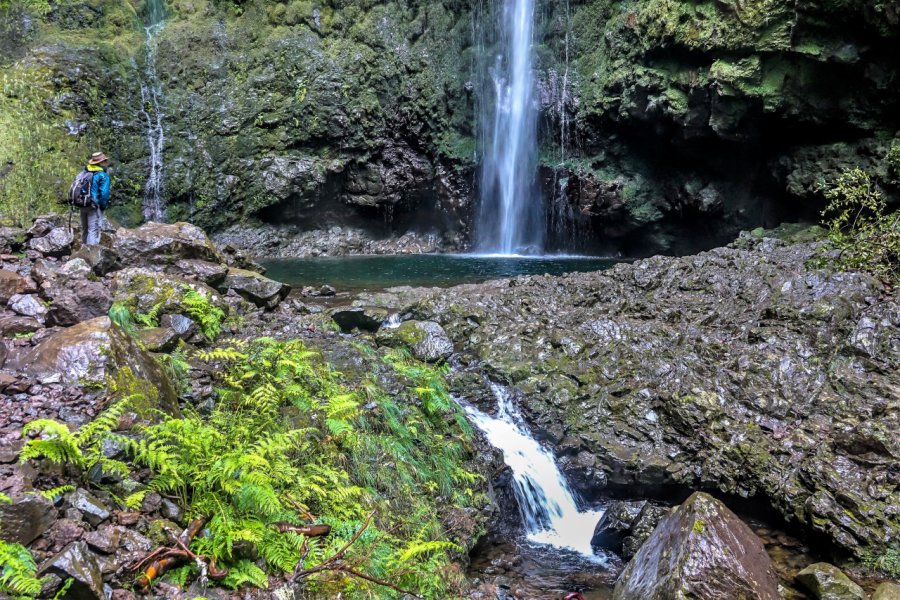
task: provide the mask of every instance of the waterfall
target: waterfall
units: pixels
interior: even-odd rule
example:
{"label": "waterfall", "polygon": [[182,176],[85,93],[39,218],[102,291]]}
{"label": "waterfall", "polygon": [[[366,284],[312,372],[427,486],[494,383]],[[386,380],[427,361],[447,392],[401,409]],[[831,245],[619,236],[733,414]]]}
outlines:
{"label": "waterfall", "polygon": [[540,254],[543,250],[545,232],[544,211],[536,182],[537,166],[537,129],[538,113],[535,101],[535,86],[533,65],[534,39],[534,0],[504,0],[496,59],[489,70],[490,85],[486,85],[485,93],[492,95],[493,103],[483,100],[480,123],[484,147],[479,218],[477,226],[477,251],[500,254]]}
{"label": "waterfall", "polygon": [[531,436],[523,419],[513,404],[510,392],[501,386],[490,384],[498,403],[497,417],[492,417],[467,404],[464,409],[470,419],[487,437],[490,443],[503,451],[505,461],[512,471],[515,495],[522,515],[528,539],[533,542],[569,549],[588,556],[594,556],[590,541],[596,524],[602,515],[602,511],[581,511],[565,478],[557,466],[551,453],[543,447]]}
{"label": "waterfall", "polygon": [[156,69],[157,36],[164,24],[165,14],[164,0],[148,0],[147,6],[146,47],[146,64],[140,89],[141,95],[141,113],[146,123],[146,134],[149,151],[150,168],[144,191],[142,210],[145,221],[164,222],[167,217],[162,197],[164,175],[163,170],[163,151],[165,139],[161,106],[162,92]]}

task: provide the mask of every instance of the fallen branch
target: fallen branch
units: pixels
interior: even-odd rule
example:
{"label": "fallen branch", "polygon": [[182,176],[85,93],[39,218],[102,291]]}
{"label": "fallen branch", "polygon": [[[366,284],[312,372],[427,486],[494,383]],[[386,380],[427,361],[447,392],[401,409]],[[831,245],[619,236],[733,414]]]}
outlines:
{"label": "fallen branch", "polygon": [[160,547],[127,567],[129,571],[144,571],[136,578],[136,583],[143,592],[148,591],[154,580],[163,575],[174,567],[189,561],[195,561],[203,574],[208,573],[210,578],[218,580],[223,579],[229,574],[227,570],[217,568],[214,560],[209,560],[202,556],[198,555],[189,549],[189,544],[202,529],[206,522],[206,518],[199,518],[191,522],[188,527],[177,536],[173,535],[174,547]]}
{"label": "fallen branch", "polygon": [[[339,550],[316,566],[308,568],[300,568],[308,551],[304,554],[290,581],[295,581],[323,571],[346,574],[372,583],[392,589],[402,594],[408,595],[414,598],[422,598],[416,594],[387,581],[382,580],[358,570],[357,566],[340,562],[349,549],[361,536],[370,524],[376,512],[372,511],[366,518],[362,525],[354,534]],[[304,541],[304,549],[306,544]]]}
{"label": "fallen branch", "polygon": [[319,524],[299,526],[286,522],[278,522],[271,525],[280,533],[291,532],[309,537],[320,537],[328,535],[331,531],[331,526],[326,524]]}

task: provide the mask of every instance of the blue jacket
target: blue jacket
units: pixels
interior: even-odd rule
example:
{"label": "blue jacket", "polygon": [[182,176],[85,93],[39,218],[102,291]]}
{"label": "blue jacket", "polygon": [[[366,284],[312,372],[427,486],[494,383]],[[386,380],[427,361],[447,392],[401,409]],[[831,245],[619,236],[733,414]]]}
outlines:
{"label": "blue jacket", "polygon": [[110,195],[110,187],[111,181],[109,176],[104,168],[96,165],[87,165],[87,170],[93,173],[91,188],[91,195],[95,203],[101,210],[105,210],[108,206]]}

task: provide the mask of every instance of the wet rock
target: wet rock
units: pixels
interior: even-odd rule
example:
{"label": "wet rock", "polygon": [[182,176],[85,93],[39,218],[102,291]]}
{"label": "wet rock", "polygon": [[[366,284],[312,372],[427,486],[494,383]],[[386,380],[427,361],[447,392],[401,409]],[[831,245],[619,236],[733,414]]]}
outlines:
{"label": "wet rock", "polygon": [[46,235],[55,228],[60,227],[67,222],[63,215],[41,215],[34,219],[31,226],[27,231],[27,238],[34,238],[42,237]]}
{"label": "wet rock", "polygon": [[164,265],[171,264],[183,259],[197,259],[221,264],[224,259],[202,229],[191,224],[182,222],[171,224],[149,222],[135,229],[118,229],[113,244],[113,249],[117,251],[123,266]]}
{"label": "wet rock", "polygon": [[71,231],[64,227],[54,227],[45,236],[33,238],[28,242],[28,247],[46,256],[61,257],[70,253],[74,239]]}
{"label": "wet rock", "polygon": [[779,600],[777,576],[761,542],[748,527],[720,502],[706,494],[698,492],[694,494],[670,515],[666,516],[630,562],[617,580],[613,595],[613,600],[665,600],[679,597],[702,598],[708,600]]}
{"label": "wet rock", "polygon": [[133,339],[107,317],[98,317],[52,334],[20,358],[16,364],[21,372],[37,379],[58,376],[65,383],[72,385],[88,383],[104,385],[107,377],[113,377],[120,370],[127,367],[140,379],[148,381],[158,392],[159,407],[166,412],[177,413],[176,395],[171,381],[153,357],[139,347]]}
{"label": "wet rock", "polygon": [[656,506],[647,502],[643,506],[632,524],[627,536],[623,539],[621,549],[621,556],[626,559],[632,558],[638,551],[641,546],[652,533],[662,518],[668,513],[668,509]]}
{"label": "wet rock", "polygon": [[411,320],[401,323],[399,327],[380,329],[377,338],[379,344],[395,347],[402,346],[409,348],[414,357],[422,361],[433,362],[448,358],[454,351],[453,344],[446,332],[438,323],[431,321],[422,321]]}
{"label": "wet rock", "polygon": [[111,514],[103,503],[84,489],[79,488],[69,496],[68,501],[72,507],[80,511],[83,515],[86,521],[95,527],[109,518]]}
{"label": "wet rock", "polygon": [[59,267],[56,272],[57,275],[67,278],[71,278],[86,279],[92,272],[91,266],[83,259],[79,258],[70,258]]}
{"label": "wet rock", "polygon": [[104,525],[97,530],[88,533],[84,535],[83,540],[92,548],[105,554],[114,554],[119,547],[122,531],[122,526]]}
{"label": "wet rock", "polygon": [[231,268],[221,285],[222,288],[234,290],[244,298],[260,307],[271,309],[278,305],[290,292],[290,286],[265,277],[255,272],[241,269]]}
{"label": "wet rock", "polygon": [[83,521],[67,517],[55,521],[52,526],[47,535],[54,549],[58,551],[72,543],[82,539],[85,532],[85,525]]}
{"label": "wet rock", "polygon": [[37,494],[25,494],[15,500],[10,504],[0,503],[0,538],[10,542],[27,545],[44,533],[51,527],[56,519],[57,511],[52,502]]}
{"label": "wet rock", "polygon": [[151,352],[169,352],[176,347],[180,338],[178,333],[173,329],[169,327],[157,327],[140,330],[137,335],[146,349]]}
{"label": "wet rock", "polygon": [[174,502],[168,499],[162,499],[160,509],[160,513],[163,517],[179,524],[183,524],[184,511]]}
{"label": "wet rock", "polygon": [[390,312],[386,309],[381,307],[367,306],[361,306],[359,307],[342,307],[334,309],[331,313],[331,317],[338,325],[342,331],[350,332],[356,329],[374,332],[378,330],[383,322],[387,317]]}
{"label": "wet rock", "polygon": [[855,583],[838,568],[828,563],[815,563],[805,568],[797,574],[796,579],[807,589],[812,593],[817,600],[867,600],[868,596],[860,586]]}
{"label": "wet rock", "polygon": [[11,310],[21,316],[33,318],[40,323],[43,324],[48,311],[47,307],[36,294],[17,294],[9,299],[8,305]]}
{"label": "wet rock", "polygon": [[50,305],[46,319],[48,324],[66,327],[107,314],[112,304],[113,300],[107,286],[100,282],[59,276],[44,282],[40,289],[40,295]]}
{"label": "wet rock", "polygon": [[167,272],[184,277],[192,278],[213,287],[217,287],[225,278],[229,270],[226,265],[202,260],[190,259],[183,259],[178,261],[173,265],[167,268]]}
{"label": "wet rock", "polygon": [[608,507],[596,525],[591,540],[591,547],[596,548],[603,548],[621,552],[622,544],[624,539],[630,530],[643,505],[630,504],[622,501],[615,501]]}
{"label": "wet rock", "polygon": [[884,582],[879,585],[875,590],[872,596],[871,600],[900,600],[900,583]]}
{"label": "wet rock", "polygon": [[0,304],[5,304],[14,296],[25,293],[28,288],[28,284],[25,278],[21,276],[16,272],[4,269],[0,269]]}
{"label": "wet rock", "polygon": [[72,255],[72,259],[81,259],[87,264],[95,275],[99,276],[103,276],[117,268],[119,258],[117,252],[111,248],[100,245],[83,245]]}
{"label": "wet rock", "polygon": [[70,577],[74,580],[66,596],[74,600],[105,600],[106,596],[103,584],[102,574],[97,556],[90,551],[84,541],[71,543],[41,568],[41,573],[54,573],[65,579]]}

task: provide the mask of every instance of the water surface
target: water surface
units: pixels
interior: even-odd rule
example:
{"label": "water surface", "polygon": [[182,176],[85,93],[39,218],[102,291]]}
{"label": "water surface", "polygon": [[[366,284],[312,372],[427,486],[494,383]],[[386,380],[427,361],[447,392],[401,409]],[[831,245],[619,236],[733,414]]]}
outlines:
{"label": "water surface", "polygon": [[601,257],[557,256],[503,256],[436,254],[412,254],[408,255],[380,255],[333,257],[320,257],[259,260],[267,269],[267,276],[290,284],[295,287],[330,285],[341,291],[377,290],[395,286],[407,285],[415,287],[447,287],[463,283],[473,283],[522,275],[560,275],[565,273],[602,270],[610,267],[621,260]]}

